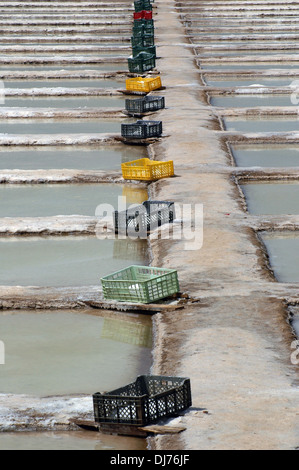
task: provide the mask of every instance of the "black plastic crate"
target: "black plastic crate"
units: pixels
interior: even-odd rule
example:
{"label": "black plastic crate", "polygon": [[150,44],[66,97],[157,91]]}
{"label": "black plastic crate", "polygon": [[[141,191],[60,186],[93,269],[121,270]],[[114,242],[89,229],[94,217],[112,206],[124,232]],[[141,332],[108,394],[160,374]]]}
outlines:
{"label": "black plastic crate", "polygon": [[140,30],[140,34],[137,33],[136,35],[131,37],[131,40],[132,48],[139,47],[150,47],[155,45],[155,40],[154,35],[141,32],[144,30]]}
{"label": "black plastic crate", "polygon": [[130,114],[141,114],[149,112],[154,112],[159,110],[165,108],[165,98],[162,96],[144,96],[146,97],[135,99],[125,99],[125,107],[126,111]]}
{"label": "black plastic crate", "polygon": [[175,218],[175,207],[174,202],[164,201],[144,201],[141,205],[137,205],[128,209],[128,210],[119,212],[117,211],[114,212],[114,225],[115,233],[119,233],[133,237],[146,238],[148,233],[167,223],[172,223]]}
{"label": "black plastic crate", "polygon": [[134,1],[134,6],[135,12],[137,12],[145,10],[149,11],[152,10],[152,4],[150,0],[136,0],[138,1]]}
{"label": "black plastic crate", "polygon": [[122,137],[128,138],[139,139],[144,139],[152,137],[157,137],[161,136],[163,130],[161,121],[147,121],[139,120],[132,124],[121,124],[121,133]]}
{"label": "black plastic crate", "polygon": [[93,394],[94,413],[95,423],[111,423],[128,424],[142,426],[154,423],[163,418],[176,416],[183,411],[192,406],[191,387],[190,378],[161,376],[144,375],[137,377],[135,382],[126,386],[104,394],[99,393]]}
{"label": "black plastic crate", "polygon": [[134,73],[143,73],[151,70],[155,68],[156,64],[156,59],[155,55],[147,53],[148,52],[140,52],[139,54],[133,57],[128,58],[128,64],[129,72]]}

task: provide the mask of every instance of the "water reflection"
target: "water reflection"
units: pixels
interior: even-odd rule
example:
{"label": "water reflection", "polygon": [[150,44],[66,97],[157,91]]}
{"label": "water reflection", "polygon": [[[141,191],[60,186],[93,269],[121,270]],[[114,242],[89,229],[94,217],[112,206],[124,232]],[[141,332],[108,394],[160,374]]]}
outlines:
{"label": "water reflection", "polygon": [[101,312],[101,316],[90,315],[88,310],[79,312],[69,311],[45,311],[39,312],[8,312],[0,315],[0,323],[1,339],[6,345],[5,365],[0,366],[0,393],[22,394],[41,397],[55,395],[90,394],[115,389],[135,379],[137,375],[148,374],[151,366],[151,342],[152,334],[151,317],[107,312]]}

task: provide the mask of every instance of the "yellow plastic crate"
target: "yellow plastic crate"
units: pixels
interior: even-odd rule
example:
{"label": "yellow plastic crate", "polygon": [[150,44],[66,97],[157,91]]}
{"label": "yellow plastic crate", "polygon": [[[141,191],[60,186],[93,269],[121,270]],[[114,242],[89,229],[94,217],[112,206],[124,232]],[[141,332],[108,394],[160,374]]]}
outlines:
{"label": "yellow plastic crate", "polygon": [[152,78],[145,78],[139,77],[128,79],[126,81],[126,90],[132,91],[143,92],[147,92],[147,93],[160,88],[162,87],[161,79],[160,75],[156,77]]}
{"label": "yellow plastic crate", "polygon": [[160,161],[152,161],[148,158],[145,158],[121,164],[122,170],[123,178],[129,180],[137,180],[154,181],[163,178],[174,176],[174,168],[173,161],[168,161],[164,162]]}

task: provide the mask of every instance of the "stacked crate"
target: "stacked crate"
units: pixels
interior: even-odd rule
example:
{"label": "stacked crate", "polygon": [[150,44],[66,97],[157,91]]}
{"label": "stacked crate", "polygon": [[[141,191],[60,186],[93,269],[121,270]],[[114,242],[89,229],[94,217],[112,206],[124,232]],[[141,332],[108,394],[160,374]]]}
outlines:
{"label": "stacked crate", "polygon": [[154,42],[154,23],[152,15],[152,4],[150,0],[139,0],[134,2],[134,6],[135,10],[134,15],[134,23],[131,40],[132,46],[132,56],[128,58],[128,67],[130,72],[135,73],[143,73],[154,69],[156,65],[156,50]]}

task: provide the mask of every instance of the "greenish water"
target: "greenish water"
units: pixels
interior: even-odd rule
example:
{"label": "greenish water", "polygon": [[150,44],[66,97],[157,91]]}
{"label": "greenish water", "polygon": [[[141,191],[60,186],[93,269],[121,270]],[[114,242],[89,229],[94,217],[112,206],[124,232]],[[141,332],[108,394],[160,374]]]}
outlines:
{"label": "greenish water", "polygon": [[299,109],[298,107],[294,106],[291,100],[291,93],[288,95],[274,95],[268,94],[252,95],[246,94],[230,96],[224,96],[218,97],[214,96],[210,98],[210,104],[216,107],[239,108],[244,107],[248,108],[257,107],[267,106],[280,107],[293,107]]}
{"label": "greenish water", "polygon": [[[0,120],[0,136],[3,134],[18,134],[22,135],[31,134],[44,134],[51,135],[74,134],[75,138],[77,134],[104,133],[113,133],[121,135],[121,123],[119,120],[99,120],[81,119],[69,121],[67,120],[37,120],[25,118],[24,119],[10,120]],[[124,119],[122,122],[134,122],[137,120]]]}
{"label": "greenish water", "polygon": [[281,168],[290,167],[299,167],[299,146],[295,144],[295,145],[257,145],[231,145],[231,150],[237,166],[242,167],[277,167]]}
{"label": "greenish water", "polygon": [[291,85],[292,81],[294,81],[289,78],[277,78],[267,79],[263,77],[256,77],[249,79],[244,79],[240,78],[232,80],[223,80],[211,78],[208,77],[208,74],[205,74],[205,80],[208,86],[215,87],[226,87],[230,88],[241,87],[258,86],[260,85],[266,87],[276,87],[287,86]]}
{"label": "greenish water", "polygon": [[83,310],[77,313],[69,311],[16,312],[0,314],[0,322],[1,338],[5,345],[5,364],[1,366],[1,373],[0,393],[8,393],[38,396],[90,394],[112,390],[135,380],[136,376],[149,373],[151,362],[152,330],[150,317],[138,315],[131,318],[125,315],[95,316]]}
{"label": "greenish water", "polygon": [[29,150],[25,148],[13,148],[0,147],[0,169],[20,169],[25,170],[48,169],[66,169],[89,170],[101,170],[105,171],[114,170],[121,170],[121,163],[147,157],[147,153],[145,147],[135,146],[126,146],[120,145],[118,146],[100,146],[96,149],[93,147],[84,148],[73,146],[73,148],[65,147],[44,148],[36,147],[31,147]]}
{"label": "greenish water", "polygon": [[138,438],[109,435],[85,431],[78,431],[76,432],[46,432],[40,433],[30,432],[2,433],[0,440],[0,450],[68,450],[72,451],[81,450],[85,450],[89,451],[96,450],[101,451],[122,450],[126,451],[133,450],[146,450],[146,440]]}
{"label": "greenish water", "polygon": [[21,71],[23,72],[27,70],[30,71],[56,71],[67,70],[74,71],[79,70],[102,71],[124,71],[129,70],[126,63],[119,64],[111,63],[106,63],[104,64],[74,64],[66,65],[68,64],[58,65],[36,65],[20,64],[0,65],[0,71]]}
{"label": "greenish water", "polygon": [[256,215],[299,215],[299,182],[276,181],[274,182],[250,182],[240,185],[245,196],[249,213]]}
{"label": "greenish water", "polygon": [[121,82],[116,80],[108,79],[79,79],[75,80],[71,79],[70,80],[64,79],[48,79],[46,80],[22,80],[16,81],[8,80],[4,80],[4,84],[5,88],[21,89],[42,88],[103,88],[121,88]]}
{"label": "greenish water", "polygon": [[296,232],[278,232],[268,233],[263,233],[261,237],[266,247],[270,259],[270,263],[276,278],[279,282],[288,283],[299,283],[299,234]]}
{"label": "greenish water", "polygon": [[70,96],[64,97],[50,96],[48,97],[31,97],[5,98],[5,103],[0,105],[0,108],[12,108],[16,107],[27,108],[69,109],[78,108],[107,108],[112,107],[121,110],[125,108],[125,100],[120,96],[90,96],[78,97]]}
{"label": "greenish water", "polygon": [[[111,204],[117,211],[118,205],[118,198],[126,194],[125,185],[115,184],[87,184],[42,184],[26,185],[4,184],[0,185],[0,217],[46,217],[60,215],[72,215],[95,216],[97,206],[101,204]],[[148,199],[146,189],[132,188],[131,199],[135,198],[134,202],[138,203],[142,197],[144,201]]]}
{"label": "greenish water", "polygon": [[255,133],[288,132],[295,131],[297,132],[299,128],[298,123],[299,125],[298,119],[294,118],[293,119],[285,117],[285,118],[280,117],[274,118],[263,118],[253,117],[255,118],[242,119],[224,118],[223,121],[225,130],[234,132],[235,131],[243,133]]}
{"label": "greenish water", "polygon": [[92,237],[70,237],[54,237],[0,238],[0,256],[1,262],[0,285],[11,286],[73,287],[78,286],[100,285],[100,278],[133,264],[144,265],[148,264],[146,240],[113,240],[107,239],[102,240]]}

